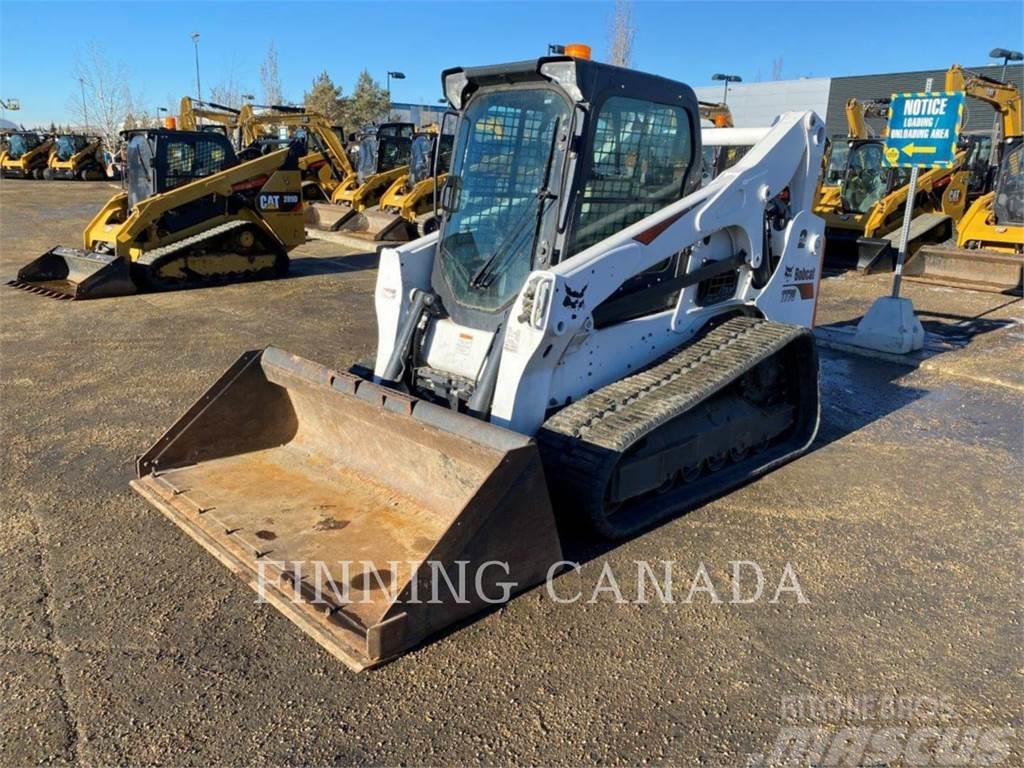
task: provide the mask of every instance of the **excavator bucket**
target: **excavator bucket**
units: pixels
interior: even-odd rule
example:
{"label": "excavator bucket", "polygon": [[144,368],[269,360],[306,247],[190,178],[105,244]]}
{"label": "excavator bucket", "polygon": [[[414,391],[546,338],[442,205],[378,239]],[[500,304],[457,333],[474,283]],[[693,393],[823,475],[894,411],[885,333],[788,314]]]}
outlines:
{"label": "excavator bucket", "polygon": [[133,488],[330,652],[357,670],[375,666],[407,651],[438,631],[544,580],[562,555],[538,450],[529,438],[272,348],[244,354],[138,462]]}
{"label": "excavator bucket", "polygon": [[16,279],[9,281],[7,285],[60,299],[91,299],[132,294],[136,292],[136,287],[130,276],[127,261],[117,256],[58,246],[47,252],[19,270]]}
{"label": "excavator bucket", "polygon": [[1022,273],[1024,269],[1024,255],[977,249],[965,249],[947,246],[925,246],[916,252],[905,264],[904,273],[907,279],[961,288],[1022,296]]}

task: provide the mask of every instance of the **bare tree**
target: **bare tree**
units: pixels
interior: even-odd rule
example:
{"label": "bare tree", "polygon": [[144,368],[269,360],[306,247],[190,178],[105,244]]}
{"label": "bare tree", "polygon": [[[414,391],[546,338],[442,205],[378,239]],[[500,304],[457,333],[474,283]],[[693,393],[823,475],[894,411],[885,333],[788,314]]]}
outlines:
{"label": "bare tree", "polygon": [[68,98],[68,109],[85,131],[100,135],[108,147],[116,147],[120,140],[119,133],[125,126],[126,120],[137,108],[129,86],[129,75],[126,67],[122,61],[109,62],[97,41],[92,41],[77,56],[73,70],[74,82],[73,95]]}
{"label": "bare tree", "polygon": [[210,89],[208,95],[211,102],[232,108],[238,109],[242,104],[243,85],[239,82],[237,62],[233,56],[219,82]]}
{"label": "bare tree", "polygon": [[266,56],[259,70],[262,93],[263,103],[269,105],[276,105],[285,103],[278,69],[278,57],[275,44],[271,43]]}
{"label": "bare tree", "polygon": [[783,63],[783,59],[781,56],[772,60],[772,81],[778,81],[782,79]]}
{"label": "bare tree", "polygon": [[614,12],[610,22],[609,31],[609,44],[608,63],[626,68],[632,65],[632,49],[637,27],[633,23],[631,0],[616,0]]}

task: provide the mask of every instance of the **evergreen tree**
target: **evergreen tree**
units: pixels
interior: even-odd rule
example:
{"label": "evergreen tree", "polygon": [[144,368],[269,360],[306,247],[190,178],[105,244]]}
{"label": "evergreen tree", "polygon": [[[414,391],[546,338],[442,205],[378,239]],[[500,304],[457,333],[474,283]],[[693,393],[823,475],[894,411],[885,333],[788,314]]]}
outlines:
{"label": "evergreen tree", "polygon": [[341,88],[335,85],[325,69],[314,79],[311,90],[304,93],[303,104],[307,110],[317,112],[324,116],[333,124],[343,124],[344,112]]}
{"label": "evergreen tree", "polygon": [[364,69],[359,76],[351,97],[344,104],[344,124],[347,129],[357,131],[376,122],[387,118],[390,112],[390,99],[386,90]]}

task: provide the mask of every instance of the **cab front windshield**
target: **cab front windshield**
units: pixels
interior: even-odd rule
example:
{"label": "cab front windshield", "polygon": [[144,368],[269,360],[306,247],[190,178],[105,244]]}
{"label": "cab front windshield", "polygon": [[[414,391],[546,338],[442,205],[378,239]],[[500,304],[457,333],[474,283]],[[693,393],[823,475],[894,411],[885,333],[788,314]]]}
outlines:
{"label": "cab front windshield", "polygon": [[533,266],[534,243],[539,225],[552,199],[543,193],[558,174],[557,133],[568,124],[568,104],[559,94],[545,87],[484,93],[471,101],[461,119],[451,171],[444,196],[447,215],[439,248],[442,274],[458,303],[491,312],[501,308],[515,296]]}
{"label": "cab front windshield", "polygon": [[1024,142],[1019,142],[1005,150],[1000,166],[999,176],[996,183],[993,207],[997,223],[1020,225],[1024,224]]}
{"label": "cab front windshield", "polygon": [[82,136],[61,136],[56,141],[58,159],[65,161],[69,160],[76,154],[86,148],[88,141],[86,137]]}
{"label": "cab front windshield", "polygon": [[866,213],[886,194],[887,184],[887,171],[883,167],[883,144],[873,142],[857,145],[849,150],[847,165],[842,187],[841,198],[845,210],[857,213]]}
{"label": "cab front windshield", "polygon": [[13,159],[17,159],[39,146],[42,143],[39,137],[33,134],[12,134],[8,141],[8,154]]}

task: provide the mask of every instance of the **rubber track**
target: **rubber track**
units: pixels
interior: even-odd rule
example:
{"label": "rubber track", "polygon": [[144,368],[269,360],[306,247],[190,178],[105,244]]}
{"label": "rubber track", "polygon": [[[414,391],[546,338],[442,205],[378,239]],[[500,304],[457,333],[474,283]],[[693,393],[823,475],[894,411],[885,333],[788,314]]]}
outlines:
{"label": "rubber track", "polygon": [[[542,454],[546,474],[565,498],[580,503],[589,511],[592,525],[605,536],[622,535],[610,530],[601,530],[601,511],[604,507],[605,490],[623,453],[646,435],[709,398],[750,370],[808,332],[801,327],[746,317],[736,317],[725,322],[689,346],[648,369],[613,383],[564,408],[544,423],[536,438]],[[663,518],[679,510],[671,507],[664,510]]]}
{"label": "rubber track", "polygon": [[147,266],[151,266],[159,259],[211,239],[217,238],[226,233],[243,227],[250,226],[252,222],[235,220],[227,222],[213,228],[176,242],[144,252],[138,259],[136,263]]}

